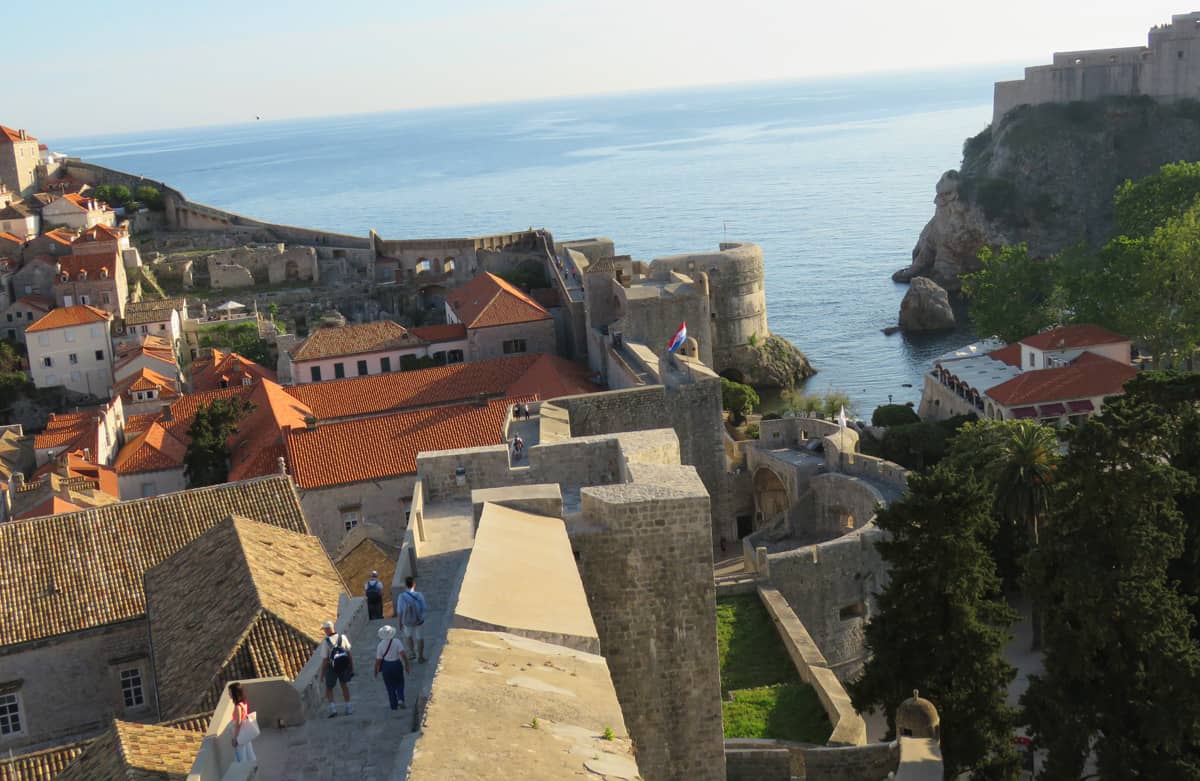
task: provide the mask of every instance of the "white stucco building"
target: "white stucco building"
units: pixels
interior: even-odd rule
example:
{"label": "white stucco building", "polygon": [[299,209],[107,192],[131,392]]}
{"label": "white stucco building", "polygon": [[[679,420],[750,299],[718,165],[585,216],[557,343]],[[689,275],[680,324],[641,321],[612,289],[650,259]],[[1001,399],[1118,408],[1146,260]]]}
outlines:
{"label": "white stucco building", "polygon": [[25,329],[31,376],[36,386],[40,388],[63,386],[72,391],[108,399],[113,385],[110,327],[111,314],[95,307],[80,305],[54,309]]}

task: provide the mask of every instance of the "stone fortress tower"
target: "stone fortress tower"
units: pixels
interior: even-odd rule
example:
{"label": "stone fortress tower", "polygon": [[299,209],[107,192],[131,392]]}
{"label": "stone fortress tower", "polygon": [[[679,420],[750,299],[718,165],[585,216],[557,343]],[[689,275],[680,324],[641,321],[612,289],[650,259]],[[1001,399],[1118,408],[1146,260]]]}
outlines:
{"label": "stone fortress tower", "polygon": [[1007,112],[1020,105],[1093,100],[1113,96],[1148,96],[1159,100],[1200,99],[1200,11],[1173,16],[1170,23],[1156,26],[1149,31],[1147,46],[1054,53],[1052,64],[1025,68],[1024,79],[995,83],[993,125],[997,125]]}

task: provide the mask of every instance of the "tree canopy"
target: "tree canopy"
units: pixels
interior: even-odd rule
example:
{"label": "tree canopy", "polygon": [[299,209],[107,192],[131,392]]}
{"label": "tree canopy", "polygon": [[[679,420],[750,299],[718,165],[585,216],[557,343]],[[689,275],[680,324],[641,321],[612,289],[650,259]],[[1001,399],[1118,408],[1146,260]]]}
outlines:
{"label": "tree canopy", "polygon": [[1016,674],[1002,654],[1015,613],[1003,602],[1001,583],[987,549],[995,528],[990,496],[979,480],[944,463],[925,474],[910,474],[907,495],[878,514],[876,524],[890,536],[877,544],[890,569],[890,581],[878,598],[880,613],[866,626],[866,643],[872,654],[860,678],[848,687],[855,707],[860,711],[879,706],[886,713],[893,733],[895,708],[916,688],[937,704],[942,724],[941,743],[947,779],[969,770],[975,779],[1015,779],[1018,765],[1011,739],[1018,715],[1006,702],[1007,687]]}
{"label": "tree canopy", "polygon": [[760,400],[756,391],[750,386],[722,377],[722,407],[731,414],[731,422],[735,425],[740,425],[745,422],[746,416],[755,410],[760,405]]}
{"label": "tree canopy", "polygon": [[1058,316],[1054,302],[1055,286],[1053,264],[1030,258],[1025,244],[994,250],[984,247],[979,255],[982,266],[978,272],[964,276],[962,290],[970,303],[969,315],[977,333],[984,335],[994,335],[1007,342],[1013,342],[1053,324]]}
{"label": "tree canopy", "polygon": [[237,424],[255,408],[253,404],[241,398],[215,399],[208,405],[200,405],[188,433],[190,440],[184,455],[185,475],[191,488],[227,482],[230,466],[230,454],[227,443],[230,436],[238,432]]}

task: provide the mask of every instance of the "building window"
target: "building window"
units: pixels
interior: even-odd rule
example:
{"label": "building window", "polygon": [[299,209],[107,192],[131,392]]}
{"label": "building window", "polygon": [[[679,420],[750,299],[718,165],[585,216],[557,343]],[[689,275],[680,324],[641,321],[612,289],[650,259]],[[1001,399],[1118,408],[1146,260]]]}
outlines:
{"label": "building window", "polygon": [[126,708],[133,708],[143,706],[145,702],[141,671],[138,666],[121,670],[120,677],[123,701]]}
{"label": "building window", "polygon": [[80,301],[81,305],[89,305],[90,303],[89,297],[86,295],[80,295]]}
{"label": "building window", "polygon": [[343,363],[339,362],[334,364],[334,372],[335,378],[339,379],[345,377],[345,368]]}
{"label": "building window", "polygon": [[101,300],[102,304],[107,305],[111,303],[110,299],[110,295],[107,293],[103,293],[101,296]]}
{"label": "building window", "polygon": [[160,323],[158,327],[159,331],[165,331],[166,329],[166,324],[164,323]]}
{"label": "building window", "polygon": [[1030,368],[1034,367],[1035,363],[1035,357],[1034,353],[1031,352],[1029,355],[1029,366]]}
{"label": "building window", "polygon": [[57,378],[56,374],[51,373],[46,375],[46,382],[48,386],[53,386],[57,385]]}
{"label": "building window", "polygon": [[47,367],[48,368],[53,366],[53,361],[51,356],[45,356],[42,360],[43,367]]}
{"label": "building window", "polygon": [[82,380],[81,373],[78,371],[72,371],[70,375],[70,379],[72,383],[79,384]]}
{"label": "building window", "polygon": [[143,482],[141,485],[141,496],[146,497],[155,496],[155,482]]}
{"label": "building window", "polygon": [[42,346],[49,346],[49,335],[44,333],[37,334],[38,344]]}
{"label": "building window", "polygon": [[64,332],[64,337],[65,341],[69,343],[75,341],[75,335],[72,331],[68,330]]}
{"label": "building window", "polygon": [[69,363],[73,365],[78,364],[78,355],[72,352],[69,356]]}
{"label": "building window", "polygon": [[16,333],[15,329],[7,329],[7,338],[10,340],[16,340]]}
{"label": "building window", "polygon": [[101,328],[96,325],[92,325],[89,330],[90,336],[93,340],[101,338],[102,334]]}
{"label": "building window", "polygon": [[415,275],[420,276],[430,273],[432,270],[432,263],[428,259],[422,258],[418,260],[418,261],[415,267]]}
{"label": "building window", "polygon": [[358,360],[357,363],[358,376],[366,376],[368,372],[367,360]]}
{"label": "building window", "polygon": [[446,357],[447,363],[452,364],[463,362],[464,356],[462,350],[451,350],[447,352]]}
{"label": "building window", "polygon": [[321,369],[318,365],[310,368],[311,381],[318,382],[322,380]]}
{"label": "building window", "polygon": [[508,340],[503,342],[503,353],[506,354],[522,353],[526,352],[526,340],[522,339],[515,339],[513,340]]}
{"label": "building window", "polygon": [[102,362],[105,358],[104,351],[101,349],[95,351],[95,357],[96,361]]}
{"label": "building window", "polygon": [[8,322],[13,322],[14,317],[12,313],[8,313],[6,316]]}
{"label": "building window", "polygon": [[341,516],[345,531],[349,531],[358,526],[360,519],[360,512],[359,508],[342,510]]}
{"label": "building window", "polygon": [[242,386],[250,386],[252,383],[252,378],[249,376],[243,376],[242,381]]}
{"label": "building window", "polygon": [[20,735],[23,731],[23,725],[21,717],[20,702],[16,693],[9,693],[0,695],[0,736]]}
{"label": "building window", "polygon": [[391,360],[389,356],[385,356],[380,359],[381,371],[382,373],[386,373],[391,372]]}

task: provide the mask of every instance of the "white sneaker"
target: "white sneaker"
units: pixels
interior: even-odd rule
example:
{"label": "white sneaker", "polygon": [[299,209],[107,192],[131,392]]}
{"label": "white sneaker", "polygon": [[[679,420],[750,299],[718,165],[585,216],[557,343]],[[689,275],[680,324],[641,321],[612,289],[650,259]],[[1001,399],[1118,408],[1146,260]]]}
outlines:
{"label": "white sneaker", "polygon": [[351,703],[345,703],[345,715],[349,715],[353,713],[353,708]]}

